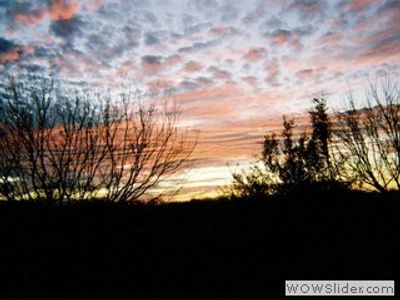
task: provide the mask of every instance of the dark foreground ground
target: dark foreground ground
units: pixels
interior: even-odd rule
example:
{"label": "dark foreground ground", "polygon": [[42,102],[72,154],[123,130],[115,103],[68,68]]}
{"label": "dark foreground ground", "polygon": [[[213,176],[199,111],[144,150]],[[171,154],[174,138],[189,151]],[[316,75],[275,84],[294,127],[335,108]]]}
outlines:
{"label": "dark foreground ground", "polygon": [[385,196],[364,194],[330,195],[321,196],[308,196],[308,200],[297,197],[282,199],[254,200],[227,202],[201,202],[155,206],[116,206],[101,204],[72,205],[60,207],[11,203],[0,203],[0,297],[97,298],[135,297],[142,298],[216,298],[261,298],[284,297],[284,279],[332,280],[396,280],[397,295],[400,291],[400,233],[400,196],[395,194]]}

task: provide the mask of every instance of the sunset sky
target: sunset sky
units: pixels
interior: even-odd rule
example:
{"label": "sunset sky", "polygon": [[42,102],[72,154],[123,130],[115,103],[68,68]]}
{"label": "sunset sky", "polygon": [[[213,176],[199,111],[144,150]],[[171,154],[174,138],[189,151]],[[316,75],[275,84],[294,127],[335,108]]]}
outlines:
{"label": "sunset sky", "polygon": [[331,106],[336,107],[348,90],[362,90],[367,81],[386,74],[399,78],[400,72],[400,0],[317,1],[253,0],[177,0],[53,1],[0,1],[0,75],[28,73],[50,73],[78,88],[83,84],[98,84],[112,88],[124,81],[142,90],[169,90],[169,100],[178,102],[183,112],[182,124],[200,130],[198,147],[195,152],[193,169],[188,170],[185,191],[196,197],[215,194],[216,187],[229,183],[230,173],[238,163],[243,166],[259,152],[261,143],[266,132],[280,128],[283,114],[293,114],[301,119],[309,107],[314,96],[324,95]]}

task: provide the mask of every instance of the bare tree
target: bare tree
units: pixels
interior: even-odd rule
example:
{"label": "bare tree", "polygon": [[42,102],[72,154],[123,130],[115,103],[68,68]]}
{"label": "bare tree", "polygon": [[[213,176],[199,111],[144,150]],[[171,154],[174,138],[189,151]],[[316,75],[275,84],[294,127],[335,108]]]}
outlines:
{"label": "bare tree", "polygon": [[0,196],[10,200],[15,199],[44,200],[51,202],[59,202],[92,198],[102,198],[107,201],[120,202],[131,202],[145,197],[149,199],[159,197],[164,191],[156,189],[160,182],[180,169],[193,150],[195,143],[188,131],[178,130],[177,123],[179,112],[175,106],[147,104],[136,96],[141,94],[126,93],[112,101],[110,97],[96,98],[83,94],[60,93],[60,89],[55,89],[52,80],[44,80],[26,85],[17,83],[11,80],[4,94],[0,122]]}
{"label": "bare tree", "polygon": [[104,196],[108,201],[117,202],[131,201],[140,198],[149,192],[146,196],[153,199],[159,196],[154,190],[160,182],[180,170],[191,154],[195,145],[196,137],[188,132],[179,132],[176,126],[179,111],[176,106],[170,107],[165,101],[161,107],[154,104],[145,105],[141,102],[131,102],[131,94],[123,94],[120,105],[116,107],[107,102],[103,110],[102,129],[104,133],[104,144],[106,148],[106,156],[96,179],[101,182],[105,192]]}
{"label": "bare tree", "polygon": [[379,85],[375,84],[371,84],[362,108],[358,108],[353,97],[350,95],[348,100],[349,106],[346,111],[338,114],[338,120],[335,131],[339,146],[337,149],[338,156],[345,164],[347,171],[344,175],[350,178],[361,187],[366,188],[371,188],[381,192],[387,191],[393,189],[400,190],[400,92],[398,84],[389,80]]}

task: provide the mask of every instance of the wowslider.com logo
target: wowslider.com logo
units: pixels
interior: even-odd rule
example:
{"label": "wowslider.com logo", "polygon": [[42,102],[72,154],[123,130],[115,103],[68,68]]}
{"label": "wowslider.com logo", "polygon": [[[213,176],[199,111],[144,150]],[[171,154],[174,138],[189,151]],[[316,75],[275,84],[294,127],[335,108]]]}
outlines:
{"label": "wowslider.com logo", "polygon": [[342,280],[338,281],[330,280],[318,281],[290,280],[285,280],[285,295],[288,296],[395,296],[395,285],[394,281],[373,281],[369,280],[363,281],[350,281],[352,280],[344,281]]}

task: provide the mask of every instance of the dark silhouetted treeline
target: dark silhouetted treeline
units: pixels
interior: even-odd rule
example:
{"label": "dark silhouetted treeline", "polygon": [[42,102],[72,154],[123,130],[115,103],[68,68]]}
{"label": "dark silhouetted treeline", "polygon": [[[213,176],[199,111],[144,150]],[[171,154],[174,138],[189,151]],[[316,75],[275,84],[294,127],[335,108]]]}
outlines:
{"label": "dark silhouetted treeline", "polygon": [[313,108],[309,111],[310,125],[310,132],[302,132],[296,131],[295,121],[284,116],[281,137],[274,134],[266,135],[264,141],[262,155],[258,164],[253,165],[249,170],[233,174],[233,184],[226,190],[233,198],[266,195],[296,193],[306,190],[324,190],[328,193],[337,190],[359,190],[384,192],[400,190],[400,88],[398,84],[389,80],[379,85],[371,85],[366,95],[366,99],[359,106],[351,95],[347,98],[348,107],[333,114],[329,114],[326,99],[313,99]]}
{"label": "dark silhouetted treeline", "polygon": [[55,206],[25,202],[0,202],[0,231],[1,241],[0,296],[4,298],[90,298],[265,298],[284,298],[284,280],[290,279],[376,280],[396,280],[396,292],[400,281],[400,267],[398,256],[400,249],[400,238],[397,231],[400,226],[400,194],[390,193],[385,194],[352,192],[320,194],[313,192],[282,197],[272,196],[268,199],[256,198],[234,201],[226,199],[157,205],[122,205],[90,202]]}

